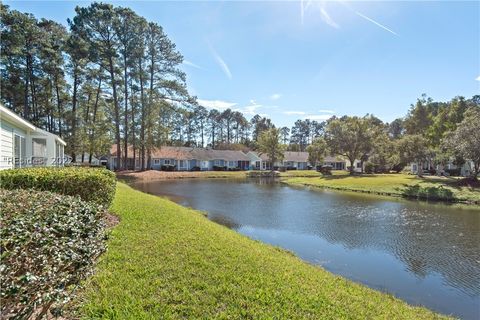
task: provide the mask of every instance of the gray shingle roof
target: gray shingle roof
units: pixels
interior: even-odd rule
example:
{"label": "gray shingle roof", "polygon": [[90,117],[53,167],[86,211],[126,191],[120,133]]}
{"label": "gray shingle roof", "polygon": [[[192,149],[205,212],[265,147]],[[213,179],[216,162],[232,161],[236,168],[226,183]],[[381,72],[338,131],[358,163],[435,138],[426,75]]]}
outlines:
{"label": "gray shingle roof", "polygon": [[287,151],[285,152],[284,153],[284,161],[293,162],[308,162],[308,152],[297,152]]}

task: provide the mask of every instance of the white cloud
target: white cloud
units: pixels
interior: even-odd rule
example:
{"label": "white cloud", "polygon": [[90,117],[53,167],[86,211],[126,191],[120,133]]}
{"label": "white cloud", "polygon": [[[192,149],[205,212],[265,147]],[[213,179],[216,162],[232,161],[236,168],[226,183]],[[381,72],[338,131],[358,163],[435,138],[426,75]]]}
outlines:
{"label": "white cloud", "polygon": [[305,115],[306,113],[302,111],[284,111],[283,114],[291,116],[296,115]]}
{"label": "white cloud", "polygon": [[318,112],[323,113],[329,113],[333,114],[335,112],[333,110],[323,109],[319,110],[318,111]]}
{"label": "white cloud", "polygon": [[237,111],[241,112],[245,115],[249,115],[253,116],[253,115],[257,114],[257,109],[262,108],[262,105],[258,104],[255,100],[250,100],[249,104],[244,107],[235,109],[235,111]]}
{"label": "white cloud", "polygon": [[226,76],[230,79],[232,79],[232,75],[230,70],[227,64],[219,54],[212,48],[214,47],[210,47],[211,50],[214,57],[218,64],[221,68]]}
{"label": "white cloud", "polygon": [[197,99],[197,101],[200,105],[210,109],[227,110],[225,109],[231,108],[237,105],[237,103],[230,102],[219,100],[207,100]]}
{"label": "white cloud", "polygon": [[357,11],[355,11],[355,15],[356,14],[361,17],[370,22],[387,31],[397,36],[398,36],[398,34],[392,30],[383,25],[376,21],[368,17]]}
{"label": "white cloud", "polygon": [[203,68],[196,64],[188,60],[184,60],[183,63],[185,65],[193,67],[199,69],[203,69]]}
{"label": "white cloud", "polygon": [[276,94],[272,94],[270,97],[271,100],[276,100],[280,99],[282,95],[278,93],[274,93]]}
{"label": "white cloud", "polygon": [[332,115],[328,115],[326,114],[324,115],[307,115],[302,118],[304,119],[308,119],[312,120],[323,121],[327,120],[332,117]]}
{"label": "white cloud", "polygon": [[237,103],[220,100],[209,100],[197,99],[198,104],[205,107],[208,109],[216,109],[222,112],[223,111],[229,108],[233,110],[233,111],[237,111],[242,113],[246,116],[253,116],[257,114],[263,117],[268,117],[269,115],[265,113],[260,113],[259,110],[260,109],[278,108],[278,106],[266,106],[259,104],[254,100],[250,100],[248,104],[244,106],[241,106]]}
{"label": "white cloud", "polygon": [[339,27],[339,25],[332,19],[328,13],[324,7],[320,8],[320,12],[322,20],[329,25],[334,28],[338,29]]}
{"label": "white cloud", "polygon": [[479,81],[480,81],[480,76],[479,76],[474,80]]}

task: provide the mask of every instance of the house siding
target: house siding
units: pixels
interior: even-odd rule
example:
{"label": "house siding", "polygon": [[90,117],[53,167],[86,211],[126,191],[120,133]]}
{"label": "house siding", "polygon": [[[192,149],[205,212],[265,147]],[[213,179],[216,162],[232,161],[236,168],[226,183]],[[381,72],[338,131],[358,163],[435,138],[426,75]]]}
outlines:
{"label": "house siding", "polygon": [[13,146],[14,128],[10,125],[5,122],[6,121],[1,121],[0,142],[0,150],[1,154],[0,165],[0,169],[6,169],[13,168],[13,159],[14,155]]}
{"label": "house siding", "polygon": [[[63,166],[64,162],[64,146],[58,141],[62,141],[56,135],[30,125],[26,125],[24,120],[17,116],[20,126],[14,122],[9,121],[1,117],[0,120],[0,170],[14,168],[15,166],[15,136],[17,135],[23,139],[24,146],[20,148],[20,158],[17,167],[44,166]],[[44,152],[41,156],[40,161],[33,161],[33,150],[32,145],[33,139],[40,139],[45,142],[45,147]],[[7,114],[12,111],[1,111]],[[22,129],[27,127],[28,130]]]}

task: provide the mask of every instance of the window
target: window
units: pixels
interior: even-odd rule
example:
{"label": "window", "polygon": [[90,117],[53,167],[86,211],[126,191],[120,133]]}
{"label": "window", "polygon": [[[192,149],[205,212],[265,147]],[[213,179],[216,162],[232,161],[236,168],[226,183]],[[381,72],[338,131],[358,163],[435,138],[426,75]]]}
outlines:
{"label": "window", "polygon": [[357,168],[361,168],[362,165],[361,162],[358,162],[356,166]]}
{"label": "window", "polygon": [[39,166],[46,165],[47,157],[47,152],[46,139],[38,138],[32,138],[32,165],[34,165]]}
{"label": "window", "polygon": [[255,163],[255,167],[258,168],[260,168],[260,161],[256,161]]}
{"label": "window", "polygon": [[32,141],[32,155],[35,157],[46,157],[47,152],[46,151],[46,139],[33,138]]}
{"label": "window", "polygon": [[154,159],[154,164],[156,165],[160,164],[160,159]]}
{"label": "window", "polygon": [[165,159],[164,162],[165,165],[170,165],[170,159]]}
{"label": "window", "polygon": [[219,166],[220,164],[220,160],[215,160],[215,163],[214,161],[215,166]]}
{"label": "window", "polygon": [[14,135],[14,161],[14,167],[16,168],[20,167],[24,167],[27,159],[25,159],[26,153],[26,147],[25,138],[18,135]]}
{"label": "window", "polygon": [[234,167],[234,161],[229,161],[229,167]]}
{"label": "window", "polygon": [[183,168],[184,166],[185,168],[185,160],[179,160],[179,167]]}

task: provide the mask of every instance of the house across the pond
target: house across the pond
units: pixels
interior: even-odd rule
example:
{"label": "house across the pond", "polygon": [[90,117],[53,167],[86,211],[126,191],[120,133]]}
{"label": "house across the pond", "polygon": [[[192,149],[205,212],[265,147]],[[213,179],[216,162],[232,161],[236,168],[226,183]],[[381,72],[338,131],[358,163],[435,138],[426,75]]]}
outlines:
{"label": "house across the pond", "polygon": [[[284,152],[284,159],[273,164],[269,160],[267,155],[252,151],[245,153],[241,151],[233,150],[216,150],[209,148],[162,146],[151,151],[150,161],[145,160],[145,169],[161,170],[166,171],[203,171],[226,170],[230,171],[235,170],[267,170],[283,168],[287,170],[307,170],[315,167],[308,160],[308,152],[304,152],[288,151]],[[140,149],[135,150],[129,145],[127,155],[127,170],[140,170],[141,166]],[[330,165],[333,170],[345,170],[348,168],[345,160],[339,157],[326,156],[322,165]],[[102,157],[101,160],[106,159],[108,168],[112,170],[117,170],[116,158],[117,159],[116,145],[112,145],[111,151],[109,157]],[[361,167],[359,161],[354,161],[355,171],[360,171]],[[123,163],[124,157],[123,150],[121,147],[121,159],[120,170],[124,168]]]}
{"label": "house across the pond", "polygon": [[[310,164],[308,160],[308,152],[284,151],[284,157],[283,161],[278,161],[273,164],[273,168],[276,169],[282,167],[288,170],[306,170],[310,169],[314,167],[314,165]],[[261,154],[257,152],[251,151],[246,154],[250,160],[251,166],[249,167],[253,170],[271,170],[272,165],[268,158],[266,154]],[[347,167],[345,160],[337,157],[328,156],[324,158],[323,165],[330,165],[333,170],[345,170]]]}
{"label": "house across the pond", "polygon": [[[184,147],[162,146],[151,151],[150,163],[145,165],[146,169],[176,171],[197,171],[220,170],[247,170],[250,165],[250,160],[243,152],[231,150],[215,150],[207,148]],[[136,149],[135,158],[134,157],[133,148],[129,147],[127,162],[127,169],[132,170],[139,170],[141,166],[140,151]],[[117,156],[116,149],[116,145],[112,145],[111,154],[108,160],[108,167],[113,170],[116,170],[116,162]],[[121,155],[121,168],[123,168],[123,149]]]}
{"label": "house across the pond", "polygon": [[4,106],[0,104],[0,170],[5,169],[26,167],[39,166],[63,166],[65,162],[64,151],[66,144],[61,138],[56,135],[41,129],[35,126]]}

